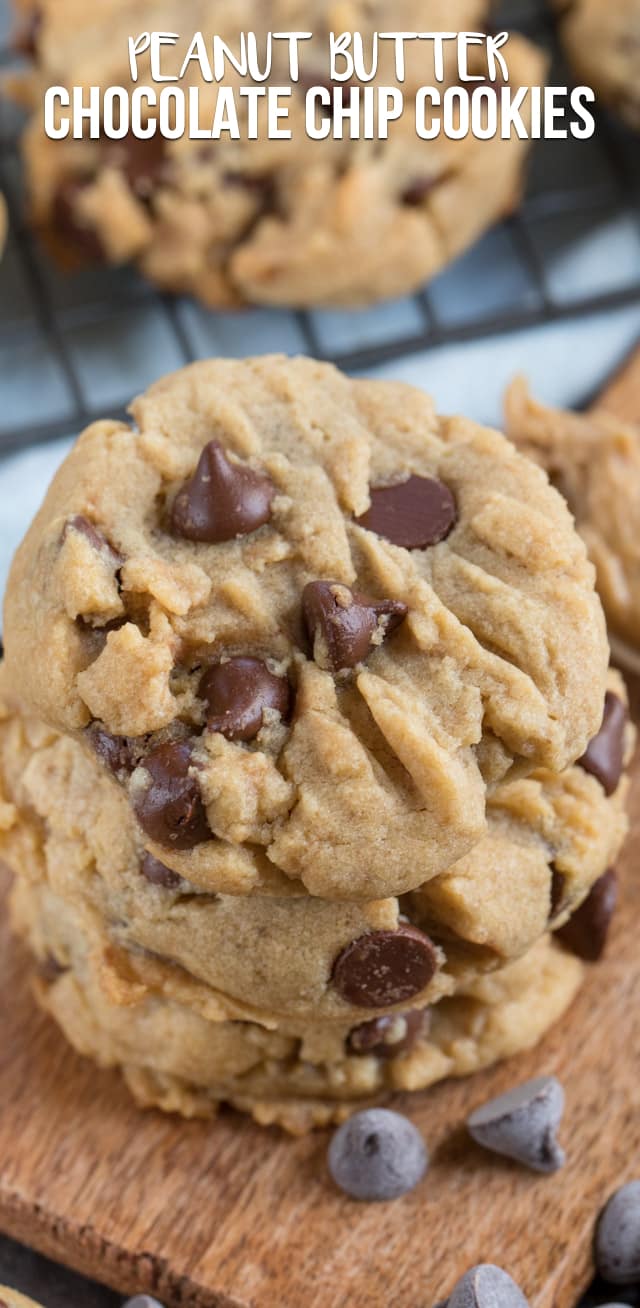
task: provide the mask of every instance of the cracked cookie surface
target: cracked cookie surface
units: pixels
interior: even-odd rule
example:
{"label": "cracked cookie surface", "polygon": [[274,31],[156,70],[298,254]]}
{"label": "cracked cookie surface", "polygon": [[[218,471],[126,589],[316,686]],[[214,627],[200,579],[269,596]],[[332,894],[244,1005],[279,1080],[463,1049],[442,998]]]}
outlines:
{"label": "cracked cookie surface", "polygon": [[[208,988],[210,1009],[222,1019],[250,1021],[294,1034],[313,1021],[315,1027],[355,1028],[417,1012],[462,988],[479,975],[527,953],[549,929],[563,931],[568,919],[575,933],[576,911],[615,861],[626,829],[624,764],[632,749],[634,731],[625,716],[624,683],[612,672],[608,697],[621,709],[612,724],[610,715],[581,763],[558,775],[544,771],[498,786],[488,805],[488,834],[458,864],[404,897],[357,903],[335,903],[308,896],[284,879],[268,893],[245,895],[213,894],[183,879],[146,850],[124,793],[112,784],[94,757],[80,745],[14,710],[9,696],[3,696],[0,726],[0,854],[17,878],[72,906],[86,948],[98,957],[148,957],[156,967]],[[53,946],[43,938],[39,952],[44,960]]]}
{"label": "cracked cookie surface", "polygon": [[[429,47],[417,42],[409,47],[405,84],[406,109],[385,140],[310,140],[305,133],[303,93],[314,83],[327,84],[327,32],[361,31],[367,49],[372,34],[389,28],[386,0],[316,0],[312,2],[237,0],[144,0],[136,6],[137,31],[179,31],[184,37],[175,51],[164,49],[167,71],[179,70],[192,32],[216,32],[235,48],[239,31],[257,32],[260,48],[266,31],[313,30],[316,40],[302,45],[301,80],[288,101],[292,140],[268,140],[263,122],[259,140],[123,140],[47,140],[42,129],[40,107],[47,86],[130,86],[127,39],[130,34],[130,4],[121,0],[100,0],[89,9],[73,0],[39,0],[31,72],[22,77],[16,92],[33,113],[23,141],[32,218],[60,258],[135,262],[144,275],[164,288],[195,294],[208,304],[353,305],[410,292],[518,204],[528,144],[514,134],[508,139],[418,139],[413,99],[416,87],[433,79]],[[441,31],[450,29],[449,7],[440,0],[396,0],[392,26],[399,31]],[[545,79],[545,60],[537,49],[516,35],[510,37],[507,59],[511,85],[537,86]],[[491,8],[485,0],[458,0],[455,17],[460,30],[482,31]],[[184,82],[199,88],[204,100],[200,120],[211,121],[216,88],[198,83],[193,62]],[[274,85],[289,85],[285,45],[275,42]],[[380,86],[394,86],[390,42],[381,42]],[[477,49],[470,54],[475,76],[487,74]],[[453,79],[450,55],[446,53],[445,82]],[[238,76],[229,73],[224,83],[237,89]],[[149,79],[141,60],[140,83]]]}
{"label": "cracked cookie surface", "polygon": [[[323,898],[372,899],[404,893],[452,866],[485,832],[487,796],[499,782],[546,766],[558,772],[581,755],[600,725],[607,661],[606,636],[591,565],[565,505],[541,472],[498,434],[459,418],[439,418],[425,394],[400,384],[348,380],[327,364],[271,357],[197,364],[156,384],[131,406],[137,429],[113,422],[96,423],[83,434],[61,468],[14,561],[5,604],[6,665],[10,683],[27,708],[63,732],[75,733],[126,790],[151,854],[202,888],[240,893],[290,878]],[[249,707],[228,694],[236,659],[254,659]],[[226,465],[214,478],[204,454],[216,445]],[[305,588],[322,580],[328,587],[309,609]],[[419,537],[393,542],[410,520]],[[232,503],[245,522],[225,521]],[[443,490],[450,500],[443,538]],[[188,500],[188,522],[174,510]],[[370,515],[382,505],[388,525]]]}

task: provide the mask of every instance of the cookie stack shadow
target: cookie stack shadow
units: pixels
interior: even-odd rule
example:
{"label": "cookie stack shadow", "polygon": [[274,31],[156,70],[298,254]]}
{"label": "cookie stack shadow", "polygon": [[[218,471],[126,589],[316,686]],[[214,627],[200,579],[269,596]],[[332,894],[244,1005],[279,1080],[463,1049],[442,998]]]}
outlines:
{"label": "cookie stack shadow", "polygon": [[223,1101],[296,1132],[341,1119],[364,1104],[465,1074],[532,1045],[570,1004],[588,962],[600,956],[615,899],[615,860],[625,834],[625,767],[634,744],[623,681],[607,669],[606,638],[590,565],[563,502],[540,471],[496,434],[459,419],[438,419],[428,398],[407,387],[350,380],[310,360],[269,359],[202,363],[159,383],[133,405],[136,429],[112,421],[92,425],[66,460],[13,563],[5,614],[6,661],[0,672],[0,853],[14,871],[11,920],[34,954],[38,998],[77,1049],[103,1066],[119,1066],[139,1104],[209,1117]]}

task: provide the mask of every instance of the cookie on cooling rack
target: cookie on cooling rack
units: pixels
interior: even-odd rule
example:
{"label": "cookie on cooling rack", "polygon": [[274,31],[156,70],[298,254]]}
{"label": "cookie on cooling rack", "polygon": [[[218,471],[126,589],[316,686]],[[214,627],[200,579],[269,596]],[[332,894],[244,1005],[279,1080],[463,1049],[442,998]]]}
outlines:
{"label": "cookie on cooling rack", "polygon": [[[529,142],[517,138],[419,140],[415,128],[413,89],[432,80],[429,45],[416,41],[409,49],[403,118],[391,124],[388,141],[310,140],[306,133],[304,92],[316,82],[326,85],[327,32],[347,27],[367,37],[389,26],[386,0],[342,4],[313,0],[303,6],[301,26],[314,32],[316,41],[303,43],[300,78],[289,103],[291,140],[267,140],[265,124],[258,140],[121,140],[48,140],[43,131],[41,108],[44,90],[52,84],[109,87],[130,85],[127,38],[130,34],[130,5],[112,0],[88,7],[41,0],[22,7],[37,16],[31,69],[15,89],[32,113],[23,143],[32,218],[61,260],[81,258],[119,263],[133,259],[145,276],[164,288],[192,293],[214,307],[248,302],[298,306],[360,304],[410,292],[518,205]],[[144,6],[146,30],[215,31],[233,47],[239,26],[263,39],[266,30],[291,30],[292,8],[288,0],[248,0],[242,12],[224,0],[156,0]],[[451,28],[448,7],[440,0],[395,0],[393,30],[430,32]],[[544,58],[534,46],[514,34],[508,44],[510,83],[532,87],[544,81]],[[458,0],[455,19],[461,30],[483,31],[491,8],[487,0]],[[287,46],[276,41],[273,84],[288,85]],[[379,85],[392,85],[391,43],[383,41]],[[476,46],[469,57],[475,76],[486,73],[486,57]],[[181,66],[184,48],[164,51],[167,71]],[[198,85],[193,62],[185,81]],[[212,88],[201,83],[200,90],[210,103]],[[447,58],[446,76],[458,80]],[[149,76],[141,64],[140,81]]]}

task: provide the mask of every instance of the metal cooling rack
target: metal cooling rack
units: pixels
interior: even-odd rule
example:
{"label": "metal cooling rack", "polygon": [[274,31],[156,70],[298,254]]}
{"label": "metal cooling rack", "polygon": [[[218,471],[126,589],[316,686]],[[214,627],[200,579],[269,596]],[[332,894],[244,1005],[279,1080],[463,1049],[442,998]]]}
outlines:
{"label": "metal cooling rack", "polygon": [[[416,295],[362,312],[288,312],[257,310],[239,314],[213,313],[185,298],[162,296],[130,270],[95,268],[64,277],[49,262],[25,224],[18,148],[20,117],[7,101],[0,105],[0,182],[10,206],[11,235],[0,273],[0,452],[74,432],[105,412],[120,417],[129,398],[160,374],[210,354],[244,355],[269,350],[309,353],[352,371],[369,369],[408,354],[640,303],[640,154],[636,139],[601,114],[594,139],[587,141],[545,141],[534,146],[526,196],[519,214],[492,230],[480,243]],[[544,0],[509,0],[507,26],[518,28],[551,51],[553,85],[568,83]],[[10,68],[16,61],[10,45],[8,0],[0,0],[0,68]]]}

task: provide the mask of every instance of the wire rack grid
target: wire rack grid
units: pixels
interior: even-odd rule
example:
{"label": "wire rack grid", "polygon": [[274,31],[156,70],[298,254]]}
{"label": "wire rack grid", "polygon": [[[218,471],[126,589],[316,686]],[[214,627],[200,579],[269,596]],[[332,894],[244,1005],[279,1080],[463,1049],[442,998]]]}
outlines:
{"label": "wire rack grid", "polygon": [[[7,99],[0,104],[0,183],[10,208],[10,240],[0,270],[0,452],[75,432],[106,411],[120,417],[129,398],[162,373],[209,354],[243,355],[269,350],[309,353],[352,371],[367,370],[410,353],[640,303],[640,154],[636,140],[602,114],[591,141],[543,141],[534,145],[526,195],[519,211],[415,295],[361,312],[248,310],[239,314],[213,313],[185,298],[160,295],[129,269],[92,268],[64,277],[51,265],[26,224],[18,145],[21,121]],[[545,0],[510,0],[506,25],[521,30],[551,52],[553,85],[568,83]],[[0,70],[14,64],[8,0],[0,0]]]}

